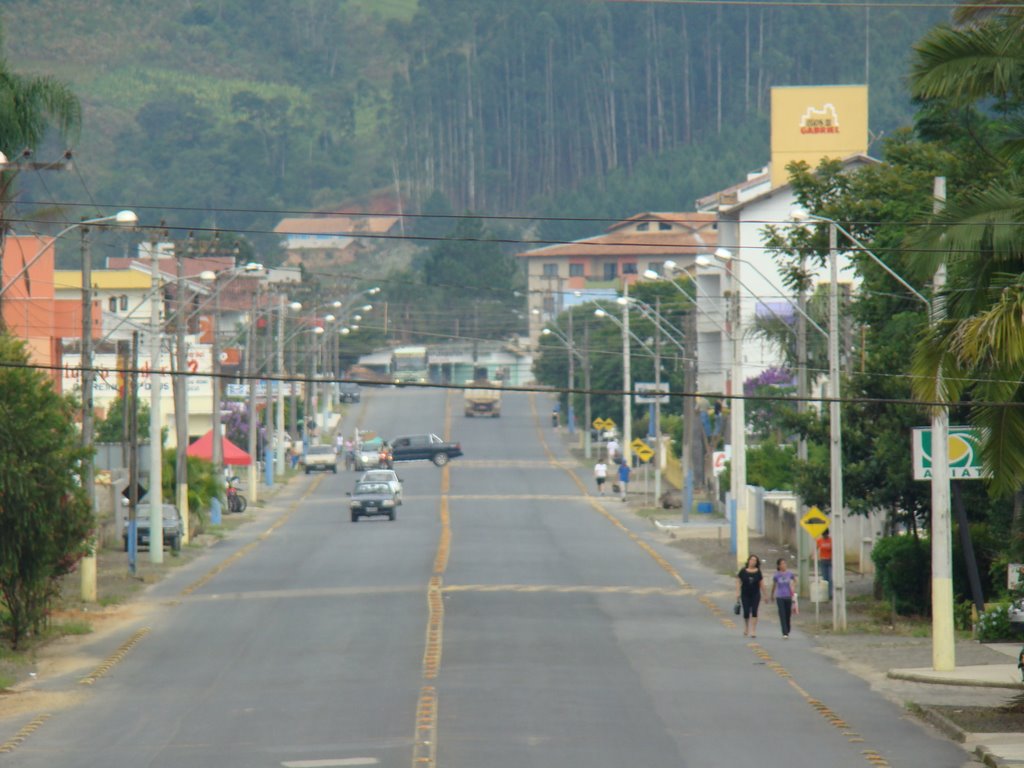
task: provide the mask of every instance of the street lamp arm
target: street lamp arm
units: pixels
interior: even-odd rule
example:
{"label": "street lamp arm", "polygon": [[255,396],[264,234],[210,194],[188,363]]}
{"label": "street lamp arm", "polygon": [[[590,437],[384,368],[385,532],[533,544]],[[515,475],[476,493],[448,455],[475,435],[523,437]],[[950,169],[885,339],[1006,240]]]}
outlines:
{"label": "street lamp arm", "polygon": [[671,323],[665,319],[653,308],[643,302],[636,302],[636,303],[641,312],[645,317],[659,328],[666,338],[678,348],[683,355],[684,359],[688,359],[688,352],[684,346],[666,330],[666,326],[681,336],[684,336],[683,332]]}
{"label": "street lamp arm", "polygon": [[[600,314],[596,312],[594,313],[599,317],[606,318],[611,320],[622,330],[626,330],[622,321],[621,321],[613,315],[603,310],[599,310]],[[653,357],[654,353],[646,343],[630,330],[626,332],[634,340],[649,354]]]}
{"label": "street lamp arm", "polygon": [[575,349],[575,345],[571,343],[565,335],[556,329],[550,326],[546,326],[542,332],[545,335],[553,335],[557,339],[573,353],[574,357],[582,363],[585,363],[584,356]]}
{"label": "street lamp arm", "polygon": [[794,212],[793,219],[799,221],[805,218],[814,221],[830,224],[845,236],[866,255],[930,310],[931,302],[869,249],[857,238],[839,223],[833,219],[804,211]]}

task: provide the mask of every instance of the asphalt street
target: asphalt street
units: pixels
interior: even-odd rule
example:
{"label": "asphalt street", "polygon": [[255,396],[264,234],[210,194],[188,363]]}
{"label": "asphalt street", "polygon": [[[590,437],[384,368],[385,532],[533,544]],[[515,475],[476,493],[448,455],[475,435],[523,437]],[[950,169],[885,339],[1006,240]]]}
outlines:
{"label": "asphalt street", "polygon": [[406,496],[395,523],[381,517],[350,523],[345,493],[353,486],[353,473],[300,479],[274,510],[146,594],[153,607],[92,681],[46,680],[51,690],[74,685],[83,690],[72,705],[56,709],[27,733],[1,761],[12,768],[120,768],[406,766],[457,768],[590,768],[723,766],[950,767],[977,764],[963,751],[821,655],[798,633],[785,642],[768,623],[757,639],[742,638],[732,619],[732,590],[689,557],[651,540],[648,526],[626,513],[616,499],[593,497],[588,468],[572,465],[545,423],[550,404],[542,395],[506,395],[501,419],[464,419],[458,396],[441,390],[366,389],[363,405],[351,407],[342,427],[373,429],[390,436],[431,431],[460,441],[466,454],[443,469],[424,462],[397,465]]}

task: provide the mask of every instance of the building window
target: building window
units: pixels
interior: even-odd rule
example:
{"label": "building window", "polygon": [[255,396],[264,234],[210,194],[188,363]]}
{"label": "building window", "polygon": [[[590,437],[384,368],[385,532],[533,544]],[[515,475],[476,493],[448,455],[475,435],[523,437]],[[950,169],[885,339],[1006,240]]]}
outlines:
{"label": "building window", "polygon": [[617,278],[617,265],[614,263],[605,263],[603,266],[603,279],[607,281],[614,280]]}
{"label": "building window", "polygon": [[110,312],[117,312],[117,297],[110,297],[108,301],[108,308]]}
{"label": "building window", "polygon": [[551,278],[554,277],[558,277],[558,263],[548,263],[543,265],[543,277]]}
{"label": "building window", "polygon": [[630,263],[624,263],[623,266],[622,271],[624,275],[629,274],[634,275],[638,273],[637,266],[638,265],[634,262]]}
{"label": "building window", "polygon": [[546,295],[543,299],[543,312],[546,317],[551,317],[555,315],[555,298],[551,295]]}
{"label": "building window", "polygon": [[649,222],[642,222],[637,225],[637,231],[648,231],[649,229]]}
{"label": "building window", "polygon": [[658,227],[659,231],[668,231],[672,229],[672,224],[665,222],[659,222]]}
{"label": "building window", "polygon": [[569,277],[584,277],[584,265],[579,263],[571,263],[569,266]]}
{"label": "building window", "polygon": [[128,307],[128,299],[127,295],[122,295],[119,300],[120,304],[120,309],[123,311],[127,311]]}

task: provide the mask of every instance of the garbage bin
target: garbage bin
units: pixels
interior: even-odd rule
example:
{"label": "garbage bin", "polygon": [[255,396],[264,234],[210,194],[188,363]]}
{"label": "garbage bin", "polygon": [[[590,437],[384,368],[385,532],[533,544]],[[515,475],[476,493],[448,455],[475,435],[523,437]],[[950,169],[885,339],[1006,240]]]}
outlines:
{"label": "garbage bin", "polygon": [[709,501],[701,501],[697,503],[697,512],[700,514],[713,514],[713,503]]}

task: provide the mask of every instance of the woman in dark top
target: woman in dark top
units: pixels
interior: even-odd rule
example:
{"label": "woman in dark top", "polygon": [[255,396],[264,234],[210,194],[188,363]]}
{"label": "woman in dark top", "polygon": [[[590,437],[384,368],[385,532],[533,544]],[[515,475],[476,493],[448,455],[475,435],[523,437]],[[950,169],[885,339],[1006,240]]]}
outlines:
{"label": "woman in dark top", "polygon": [[744,636],[756,637],[756,631],[758,619],[758,607],[764,591],[763,582],[763,577],[760,567],[760,559],[755,555],[751,555],[748,559],[745,567],[739,570],[737,577],[737,599],[741,601],[744,621]]}

